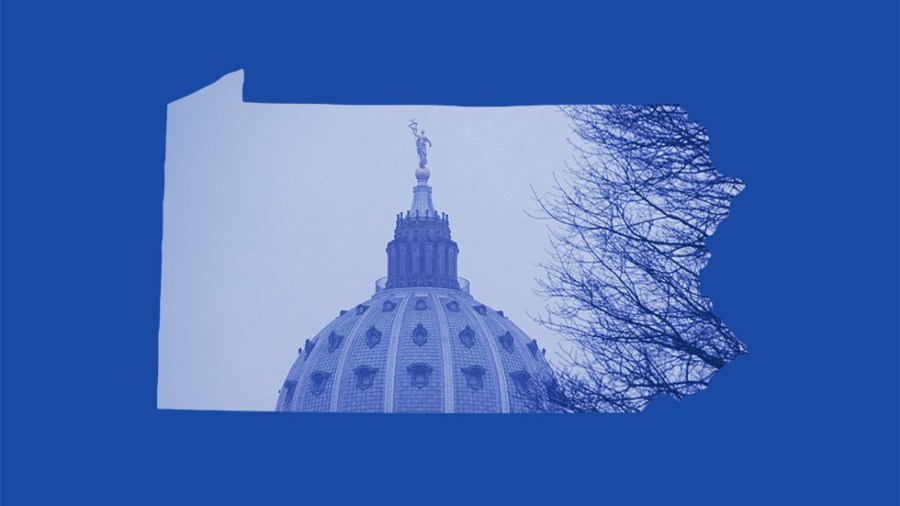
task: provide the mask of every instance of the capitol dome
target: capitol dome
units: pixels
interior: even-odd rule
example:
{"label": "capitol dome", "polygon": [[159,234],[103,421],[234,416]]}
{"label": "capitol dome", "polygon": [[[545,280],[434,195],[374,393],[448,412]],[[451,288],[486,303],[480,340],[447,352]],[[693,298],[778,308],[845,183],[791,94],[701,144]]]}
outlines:
{"label": "capitol dome", "polygon": [[540,346],[500,312],[472,298],[467,281],[457,276],[458,245],[451,239],[448,215],[434,211],[426,169],[419,167],[411,210],[397,215],[394,237],[388,244],[388,276],[377,281],[373,297],[345,311],[298,350],[298,355],[279,393],[276,410],[308,412],[492,413],[552,411],[548,396],[554,391],[551,371]]}

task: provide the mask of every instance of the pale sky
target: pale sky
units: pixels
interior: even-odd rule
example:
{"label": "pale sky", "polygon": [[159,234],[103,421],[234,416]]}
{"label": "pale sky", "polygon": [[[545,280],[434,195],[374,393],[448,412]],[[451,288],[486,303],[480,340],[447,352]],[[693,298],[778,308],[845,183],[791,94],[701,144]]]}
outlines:
{"label": "pale sky", "polygon": [[373,295],[375,280],[386,275],[386,243],[392,239],[396,213],[409,209],[418,161],[408,121],[414,117],[433,143],[428,155],[435,209],[449,214],[453,239],[460,245],[459,274],[469,280],[473,297],[502,311],[547,350],[547,359],[557,362],[558,337],[530,319],[546,305],[533,291],[548,244],[545,224],[524,214],[536,208],[529,184],[541,191],[550,190],[553,172],[561,173],[572,152],[566,140],[572,135],[562,114],[553,107],[358,106],[243,103],[243,71],[238,71],[168,106],[159,357],[158,408],[273,411],[279,389],[301,345],[345,309],[353,308]]}

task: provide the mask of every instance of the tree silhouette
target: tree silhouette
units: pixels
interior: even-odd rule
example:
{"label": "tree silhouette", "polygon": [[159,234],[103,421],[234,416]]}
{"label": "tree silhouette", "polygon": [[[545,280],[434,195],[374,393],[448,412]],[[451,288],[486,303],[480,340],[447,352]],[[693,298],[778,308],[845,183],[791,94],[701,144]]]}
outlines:
{"label": "tree silhouette", "polygon": [[667,105],[645,106],[620,105],[616,106],[563,106],[577,137],[572,142],[576,157],[548,195],[536,196],[542,211],[536,216],[550,220],[550,259],[543,264],[547,275],[539,281],[538,292],[549,298],[547,312],[536,320],[560,334],[573,345],[553,387],[558,404],[566,411],[633,412],[642,410],[649,401],[662,394],[680,398],[704,388],[716,371],[747,350],[714,313],[711,301],[699,292],[699,273],[710,257],[705,241],[727,215],[731,201],[743,188],[743,182],[719,174],[710,162],[707,132],[680,107]]}

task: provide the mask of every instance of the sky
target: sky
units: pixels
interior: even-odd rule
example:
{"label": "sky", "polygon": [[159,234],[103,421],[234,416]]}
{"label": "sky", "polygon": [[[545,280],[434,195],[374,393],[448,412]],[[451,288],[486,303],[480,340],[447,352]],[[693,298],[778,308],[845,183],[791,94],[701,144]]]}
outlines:
{"label": "sky", "polygon": [[311,338],[343,309],[353,308],[373,295],[375,280],[386,275],[386,243],[392,239],[396,214],[410,207],[418,160],[409,120],[415,118],[434,145],[427,151],[435,209],[449,214],[453,239],[459,246],[459,275],[469,280],[474,299],[502,311],[547,350],[547,359],[559,363],[560,337],[532,321],[546,303],[534,290],[548,243],[546,223],[525,214],[538,208],[531,189],[545,194],[572,155],[568,140],[572,135],[564,116],[553,107],[362,106],[246,103],[242,100],[243,71],[237,71],[194,93],[169,104],[167,116],[159,349],[158,408],[273,411],[280,387],[304,340]]}

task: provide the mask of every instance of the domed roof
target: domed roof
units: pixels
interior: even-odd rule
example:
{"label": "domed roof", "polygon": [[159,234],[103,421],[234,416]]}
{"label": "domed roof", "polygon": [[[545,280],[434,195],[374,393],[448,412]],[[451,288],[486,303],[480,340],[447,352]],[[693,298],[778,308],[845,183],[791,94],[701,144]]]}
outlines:
{"label": "domed roof", "polygon": [[276,411],[337,412],[474,412],[483,413],[552,411],[549,400],[555,389],[550,369],[539,346],[506,317],[472,298],[467,280],[456,277],[458,246],[451,238],[448,215],[434,211],[431,188],[427,183],[430,174],[421,151],[411,207],[405,214],[397,214],[394,238],[388,244],[388,276],[377,282],[374,297],[341,314],[303,346],[280,391]]}
{"label": "domed roof", "polygon": [[481,304],[463,290],[427,287],[379,290],[372,298],[341,314],[302,349],[283,386],[276,410],[282,411],[355,412],[531,412],[548,410],[543,395],[551,379],[549,368],[538,345],[500,312]]}

